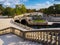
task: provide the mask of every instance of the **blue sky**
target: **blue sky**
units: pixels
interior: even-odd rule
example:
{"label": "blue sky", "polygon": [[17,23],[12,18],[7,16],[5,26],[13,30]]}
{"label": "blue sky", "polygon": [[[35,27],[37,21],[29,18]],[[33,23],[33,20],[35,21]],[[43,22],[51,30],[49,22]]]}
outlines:
{"label": "blue sky", "polygon": [[36,10],[43,8],[47,8],[55,3],[59,3],[60,5],[60,1],[48,0],[0,0],[0,3],[4,5],[5,7],[7,5],[13,7],[17,4],[23,4],[27,7],[25,8],[32,9],[38,9]]}

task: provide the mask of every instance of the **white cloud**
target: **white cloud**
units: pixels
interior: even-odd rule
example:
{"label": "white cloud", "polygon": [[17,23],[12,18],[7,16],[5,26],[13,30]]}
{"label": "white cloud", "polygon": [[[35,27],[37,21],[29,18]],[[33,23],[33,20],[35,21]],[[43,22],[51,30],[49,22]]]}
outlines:
{"label": "white cloud", "polygon": [[5,2],[4,5],[6,5],[10,6],[11,4],[9,2]]}
{"label": "white cloud", "polygon": [[47,8],[52,5],[54,4],[48,1],[44,2],[46,3],[40,3],[33,5],[25,6],[29,9],[38,9],[36,10],[43,8]]}
{"label": "white cloud", "polygon": [[[54,0],[50,0],[52,1],[47,1],[44,3],[39,3],[32,5],[25,6],[29,9],[36,9],[47,8],[52,5],[54,4],[52,3],[57,3],[57,2],[54,2]],[[25,4],[23,3],[28,1],[30,0],[0,0],[0,4],[1,3],[4,5],[8,5],[12,7],[16,5],[17,4],[23,4],[21,3]],[[59,1],[58,4],[60,4],[60,3]]]}
{"label": "white cloud", "polygon": [[2,4],[6,6],[7,5],[11,6],[14,5],[15,6],[17,4],[23,4],[21,3],[25,2],[29,0],[0,0],[0,4]]}
{"label": "white cloud", "polygon": [[60,0],[59,2],[55,2],[55,4],[60,4]]}

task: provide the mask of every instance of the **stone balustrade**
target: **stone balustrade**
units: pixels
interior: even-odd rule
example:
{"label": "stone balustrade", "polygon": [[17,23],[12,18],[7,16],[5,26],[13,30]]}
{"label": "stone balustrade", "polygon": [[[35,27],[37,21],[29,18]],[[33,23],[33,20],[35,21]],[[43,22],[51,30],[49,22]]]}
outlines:
{"label": "stone balustrade", "polygon": [[60,30],[30,30],[32,31],[28,30],[30,31],[26,30],[28,31],[23,31],[19,29],[17,29],[13,27],[8,27],[8,28],[0,30],[0,35],[11,33],[12,33],[18,36],[23,38],[24,39],[25,39],[38,42],[43,44],[44,45],[60,45],[59,40],[60,42],[60,35],[59,37]]}
{"label": "stone balustrade", "polygon": [[17,22],[12,21],[12,23],[13,23],[23,28],[28,30],[32,30],[34,28],[31,28],[25,25],[17,23]]}
{"label": "stone balustrade", "polygon": [[37,41],[38,42],[42,42],[43,44],[44,45],[59,45],[59,40],[58,42],[59,38],[58,34],[60,33],[53,31],[49,32],[51,31],[31,31],[29,32],[25,32],[25,38],[31,40]]}

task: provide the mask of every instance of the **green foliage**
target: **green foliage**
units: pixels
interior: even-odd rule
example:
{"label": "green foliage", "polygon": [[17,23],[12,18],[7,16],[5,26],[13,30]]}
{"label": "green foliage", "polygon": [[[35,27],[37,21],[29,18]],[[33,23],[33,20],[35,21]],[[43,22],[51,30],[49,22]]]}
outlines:
{"label": "green foliage", "polygon": [[0,14],[2,14],[4,16],[5,15],[9,17],[10,16],[14,17],[15,15],[19,15],[27,12],[25,11],[27,10],[25,6],[26,5],[20,4],[22,5],[16,5],[16,7],[14,8],[8,7],[4,8],[1,4],[0,7]]}
{"label": "green foliage", "polygon": [[27,13],[36,12],[36,9],[27,9]]}
{"label": "green foliage", "polygon": [[46,21],[44,20],[33,20],[33,22],[37,22],[42,23]]}
{"label": "green foliage", "polygon": [[26,9],[25,5],[22,4],[21,9],[21,13],[24,13],[22,14],[26,13],[27,10]]}
{"label": "green foliage", "polygon": [[12,8],[8,7],[6,7],[4,11],[3,15],[5,15],[9,17],[9,16],[13,16],[14,13]]}
{"label": "green foliage", "polygon": [[26,9],[25,5],[21,4],[22,5],[16,5],[15,10],[14,8],[15,14],[16,15],[18,15],[26,13]]}
{"label": "green foliage", "polygon": [[[2,15],[13,16],[22,14],[27,13],[36,12],[36,9],[26,9],[25,5],[24,4],[16,5],[16,7],[14,8],[8,7],[4,8],[1,3],[0,5],[0,15]],[[53,6],[48,7],[50,8],[46,8],[38,10],[38,12],[42,12],[46,14],[60,14],[60,4],[56,4]],[[54,8],[55,8],[55,9],[54,10]]]}
{"label": "green foliage", "polygon": [[4,9],[5,8],[1,5],[3,4],[0,4],[0,15],[3,13]]}
{"label": "green foliage", "polygon": [[41,9],[39,10],[44,10],[42,12],[46,14],[60,14],[60,4],[53,4],[55,5],[48,7],[50,8]]}
{"label": "green foliage", "polygon": [[19,7],[18,6],[14,9],[15,15],[20,15],[21,13],[21,11]]}

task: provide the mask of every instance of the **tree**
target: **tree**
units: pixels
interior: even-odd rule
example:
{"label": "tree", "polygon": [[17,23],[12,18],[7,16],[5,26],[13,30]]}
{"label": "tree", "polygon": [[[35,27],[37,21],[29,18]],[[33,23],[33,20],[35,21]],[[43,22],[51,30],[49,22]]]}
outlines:
{"label": "tree", "polygon": [[44,8],[40,9],[39,8],[38,12],[43,12],[44,10]]}
{"label": "tree", "polygon": [[54,5],[44,9],[43,12],[43,13],[48,14],[60,14],[60,4],[56,4]]}
{"label": "tree", "polygon": [[21,11],[19,7],[18,6],[14,9],[15,15],[20,15],[21,13]]}
{"label": "tree", "polygon": [[27,9],[27,13],[31,13],[33,11],[31,9]]}
{"label": "tree", "polygon": [[25,5],[22,4],[20,8],[21,8],[21,13],[23,13],[23,14],[27,12],[27,10],[25,6]]}
{"label": "tree", "polygon": [[26,13],[26,9],[25,5],[21,4],[22,5],[16,5],[15,10],[14,8],[15,14],[16,15],[18,15]]}
{"label": "tree", "polygon": [[9,16],[13,16],[23,14],[27,12],[25,5],[21,4],[20,5],[16,5],[16,7],[15,8],[7,7],[3,7],[1,3],[0,6],[0,15],[4,15],[3,16],[5,15],[9,17]]}
{"label": "tree", "polygon": [[58,5],[55,5],[55,10],[57,14],[60,14],[60,4],[56,4]]}
{"label": "tree", "polygon": [[3,15],[5,15],[9,17],[14,15],[14,12],[12,8],[8,7],[6,7],[4,11]]}
{"label": "tree", "polygon": [[36,12],[36,9],[27,9],[27,13]]}
{"label": "tree", "polygon": [[3,8],[2,4],[0,4],[0,14],[1,16],[4,10],[4,6]]}

